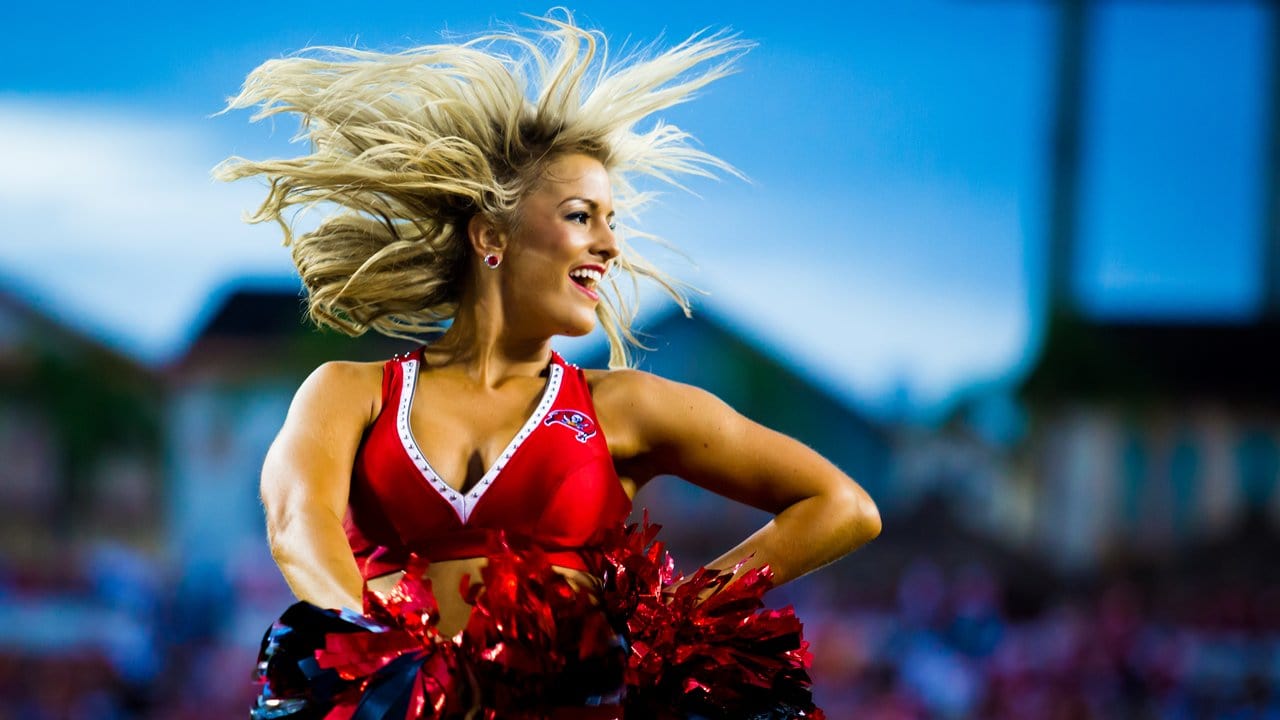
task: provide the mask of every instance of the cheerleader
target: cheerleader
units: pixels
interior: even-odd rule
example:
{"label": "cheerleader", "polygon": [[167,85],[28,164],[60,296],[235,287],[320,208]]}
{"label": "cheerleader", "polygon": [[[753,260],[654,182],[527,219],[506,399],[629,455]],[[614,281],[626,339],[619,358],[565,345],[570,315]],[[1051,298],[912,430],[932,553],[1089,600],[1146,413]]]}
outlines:
{"label": "cheerleader", "polygon": [[[802,443],[758,425],[703,390],[628,368],[635,303],[624,290],[642,279],[655,281],[689,312],[682,285],[645,260],[627,242],[647,194],[632,184],[638,177],[675,184],[680,176],[735,172],[672,125],[646,120],[728,73],[748,44],[726,34],[700,34],[663,51],[609,63],[602,34],[579,28],[568,14],[540,19],[541,28],[391,53],[323,47],[263,63],[227,108],[259,107],[255,120],[286,113],[300,117],[309,152],[297,158],[256,161],[233,157],[215,169],[221,180],[263,176],[270,190],[251,222],[278,221],[306,291],[308,318],[354,337],[370,330],[414,342],[414,350],[378,363],[326,361],[302,383],[265,461],[261,487],[272,554],[299,602],[268,631],[259,665],[258,718],[812,717],[820,714],[808,697],[807,656],[794,615],[762,607],[763,592],[829,563],[876,537],[881,526],[874,503],[857,483]],[[677,577],[649,526],[622,529],[636,491],[659,474],[676,475],[726,497],[773,513],[772,520],[689,578]],[[551,350],[552,337],[586,335],[599,324],[610,342],[610,370],[579,369]],[[287,217],[313,207],[324,216],[315,229],[295,235]]]}

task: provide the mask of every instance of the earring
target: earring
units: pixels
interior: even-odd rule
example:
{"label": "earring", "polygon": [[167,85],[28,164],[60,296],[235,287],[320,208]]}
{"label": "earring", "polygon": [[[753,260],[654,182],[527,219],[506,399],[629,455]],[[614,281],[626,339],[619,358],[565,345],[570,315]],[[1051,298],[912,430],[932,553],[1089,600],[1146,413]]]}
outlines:
{"label": "earring", "polygon": [[501,262],[501,257],[493,253],[485,255],[484,262],[491,270],[497,268]]}

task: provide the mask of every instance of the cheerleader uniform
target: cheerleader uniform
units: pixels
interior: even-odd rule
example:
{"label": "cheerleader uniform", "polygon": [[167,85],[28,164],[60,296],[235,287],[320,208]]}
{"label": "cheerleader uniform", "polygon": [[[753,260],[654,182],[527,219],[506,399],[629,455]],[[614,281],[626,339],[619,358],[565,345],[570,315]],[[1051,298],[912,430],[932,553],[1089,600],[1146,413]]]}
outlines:
{"label": "cheerleader uniform", "polygon": [[[810,701],[806,645],[791,609],[765,611],[761,597],[770,584],[768,568],[753,570],[730,583],[730,574],[701,569],[684,582],[655,536],[657,526],[623,527],[632,505],[620,484],[581,369],[552,352],[541,397],[531,415],[480,480],[464,492],[450,487],[435,471],[413,436],[410,419],[425,348],[389,359],[384,366],[381,413],[366,430],[355,459],[344,529],[364,580],[404,570],[399,586],[385,594],[365,590],[363,612],[321,609],[304,602],[288,609],[264,636],[256,671],[261,692],[251,713],[254,720],[543,720],[579,720],[749,718],[764,720],[823,717]],[[437,605],[423,572],[432,561],[487,557],[480,583],[464,594],[472,609],[466,628],[449,638],[436,631]],[[585,571],[601,580],[599,595],[574,590],[553,566]]]}
{"label": "cheerleader uniform", "polygon": [[431,561],[489,556],[507,547],[539,547],[552,564],[584,571],[588,569],[580,550],[603,531],[618,527],[631,512],[631,502],[621,487],[604,437],[599,429],[584,372],[552,351],[543,394],[531,415],[481,479],[465,492],[451,488],[432,467],[415,440],[410,425],[417,379],[422,368],[422,350],[389,360],[384,367],[382,412],[368,429],[355,459],[348,513],[344,524],[354,554],[366,580],[403,569],[410,554]]}

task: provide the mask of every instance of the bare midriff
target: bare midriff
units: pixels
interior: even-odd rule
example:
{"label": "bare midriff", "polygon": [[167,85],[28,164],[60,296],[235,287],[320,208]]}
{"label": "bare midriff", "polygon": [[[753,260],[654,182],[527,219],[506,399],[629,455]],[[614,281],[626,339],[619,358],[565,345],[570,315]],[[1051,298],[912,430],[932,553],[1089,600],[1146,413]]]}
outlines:
{"label": "bare midriff", "polygon": [[[452,636],[465,627],[472,607],[463,598],[461,586],[465,575],[472,586],[480,585],[481,569],[488,563],[486,558],[479,557],[432,562],[425,573],[439,607],[440,619],[437,627],[444,636]],[[590,592],[593,597],[597,597],[600,583],[597,578],[581,570],[552,565],[554,570],[566,578],[575,590]],[[370,579],[367,584],[372,591],[384,593],[393,589],[405,573],[400,571]]]}

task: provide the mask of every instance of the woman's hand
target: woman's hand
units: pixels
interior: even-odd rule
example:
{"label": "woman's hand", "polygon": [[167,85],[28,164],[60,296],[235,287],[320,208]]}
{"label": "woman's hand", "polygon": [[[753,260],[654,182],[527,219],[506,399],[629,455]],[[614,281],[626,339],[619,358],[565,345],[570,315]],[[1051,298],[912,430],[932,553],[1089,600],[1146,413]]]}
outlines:
{"label": "woman's hand", "polygon": [[297,391],[282,428],[266,455],[261,480],[261,492],[272,555],[296,597],[324,608],[362,608],[363,581],[342,525],[347,508],[352,468],[363,430],[372,421],[374,405],[380,397],[381,369],[377,364],[328,362],[315,369]]}
{"label": "woman's hand", "polygon": [[659,474],[673,474],[723,496],[775,514],[774,520],[707,566],[728,571],[741,562],[738,573],[767,563],[773,571],[775,585],[787,582],[839,558],[876,537],[882,528],[875,504],[858,484],[805,444],[749,420],[706,391],[639,371],[623,370],[601,374],[595,393],[603,431],[620,451],[619,472],[640,484]]}

